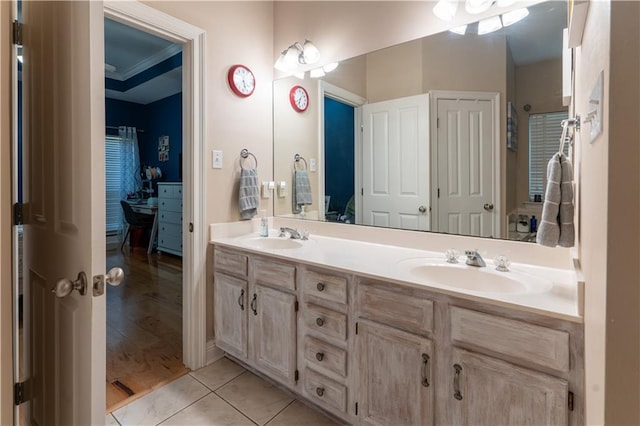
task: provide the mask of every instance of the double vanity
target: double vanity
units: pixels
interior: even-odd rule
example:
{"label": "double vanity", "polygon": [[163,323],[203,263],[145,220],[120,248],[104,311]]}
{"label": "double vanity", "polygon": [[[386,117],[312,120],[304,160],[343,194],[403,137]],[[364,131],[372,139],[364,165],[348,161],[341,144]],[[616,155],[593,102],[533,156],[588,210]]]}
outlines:
{"label": "double vanity", "polygon": [[466,265],[464,253],[457,263],[449,263],[444,253],[311,234],[308,240],[281,237],[272,229],[268,238],[259,237],[257,232],[229,232],[234,224],[212,225],[215,342],[227,355],[343,421],[354,424],[401,425],[533,425],[583,425],[584,395],[583,323],[579,310],[579,291],[569,270],[513,262],[505,272],[497,271],[493,260],[485,259],[486,267]]}

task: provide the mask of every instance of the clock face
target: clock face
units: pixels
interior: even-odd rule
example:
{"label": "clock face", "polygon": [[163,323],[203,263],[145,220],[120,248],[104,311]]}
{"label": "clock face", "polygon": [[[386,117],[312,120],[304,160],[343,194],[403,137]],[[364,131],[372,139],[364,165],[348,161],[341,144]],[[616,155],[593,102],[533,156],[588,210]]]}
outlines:
{"label": "clock face", "polygon": [[255,78],[250,69],[242,65],[235,65],[229,69],[228,76],[228,80],[230,87],[235,94],[242,97],[247,97],[251,95],[255,88]]}
{"label": "clock face", "polygon": [[308,107],[309,99],[307,91],[301,86],[293,86],[290,92],[290,101],[292,106],[296,111],[301,112],[305,111]]}

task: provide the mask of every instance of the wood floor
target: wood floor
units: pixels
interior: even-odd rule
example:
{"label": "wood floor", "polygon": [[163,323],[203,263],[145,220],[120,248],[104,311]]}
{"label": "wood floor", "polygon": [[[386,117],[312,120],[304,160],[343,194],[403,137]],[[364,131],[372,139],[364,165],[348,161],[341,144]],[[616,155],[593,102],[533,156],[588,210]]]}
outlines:
{"label": "wood floor", "polygon": [[136,247],[131,254],[126,246],[123,253],[119,249],[107,250],[106,269],[116,266],[123,268],[125,275],[123,283],[118,287],[107,288],[106,396],[107,413],[112,411],[188,372],[182,361],[182,259],[168,254],[154,254],[147,256],[145,247]]}

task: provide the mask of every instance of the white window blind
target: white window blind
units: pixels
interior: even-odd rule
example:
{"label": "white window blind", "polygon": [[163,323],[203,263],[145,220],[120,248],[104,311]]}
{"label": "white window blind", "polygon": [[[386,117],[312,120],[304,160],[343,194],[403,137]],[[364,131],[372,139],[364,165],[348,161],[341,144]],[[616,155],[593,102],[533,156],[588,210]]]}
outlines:
{"label": "white window blind", "polygon": [[105,146],[105,155],[106,209],[106,233],[112,233],[122,230],[123,218],[122,208],[120,204],[121,197],[123,157],[123,145],[119,137],[106,137]]}
{"label": "white window blind", "polygon": [[[529,116],[529,195],[531,202],[534,198],[534,195],[543,195],[546,183],[547,164],[551,158],[559,149],[562,132],[561,121],[568,118],[568,113],[566,111],[553,113],[535,114]],[[565,155],[568,152],[569,144],[565,144]]]}

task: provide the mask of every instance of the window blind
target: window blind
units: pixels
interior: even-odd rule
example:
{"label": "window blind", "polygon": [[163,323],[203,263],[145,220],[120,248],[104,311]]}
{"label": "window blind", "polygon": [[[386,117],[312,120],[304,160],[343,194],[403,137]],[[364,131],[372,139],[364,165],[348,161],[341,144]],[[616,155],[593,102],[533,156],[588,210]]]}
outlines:
{"label": "window blind", "polygon": [[106,232],[109,233],[120,231],[123,223],[123,215],[120,203],[122,196],[121,192],[122,182],[123,145],[119,137],[107,137],[105,143],[105,168],[106,198],[105,202],[106,206]]}
{"label": "window blind", "polygon": [[[565,111],[540,114],[533,114],[529,116],[529,198],[532,202],[534,195],[543,195],[545,190],[546,182],[547,165],[552,156],[558,151],[562,132],[561,121],[568,118],[568,113]],[[565,155],[568,152],[569,144],[565,144]]]}

